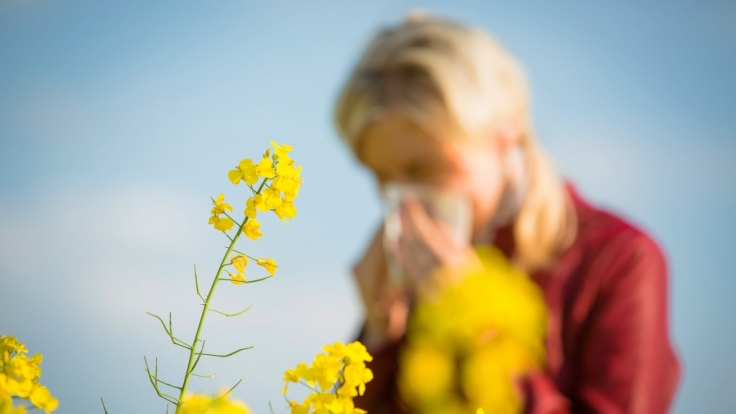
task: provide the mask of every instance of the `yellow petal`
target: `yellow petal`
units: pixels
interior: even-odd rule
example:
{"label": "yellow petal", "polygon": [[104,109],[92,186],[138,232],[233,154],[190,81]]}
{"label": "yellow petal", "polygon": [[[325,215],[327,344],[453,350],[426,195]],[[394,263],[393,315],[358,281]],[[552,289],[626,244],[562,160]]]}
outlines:
{"label": "yellow petal", "polygon": [[276,263],[273,259],[267,258],[260,258],[257,260],[257,264],[265,268],[272,277],[275,273],[277,267]]}
{"label": "yellow petal", "polygon": [[243,176],[240,170],[236,169],[235,169],[228,172],[228,179],[234,184],[238,184],[243,178]]}
{"label": "yellow petal", "polygon": [[256,240],[263,235],[260,230],[260,223],[255,219],[248,219],[244,227],[244,234],[253,240]]}
{"label": "yellow petal", "polygon": [[221,231],[230,231],[234,225],[234,223],[232,219],[225,217],[227,218],[222,218],[217,221],[214,225],[214,228]]}

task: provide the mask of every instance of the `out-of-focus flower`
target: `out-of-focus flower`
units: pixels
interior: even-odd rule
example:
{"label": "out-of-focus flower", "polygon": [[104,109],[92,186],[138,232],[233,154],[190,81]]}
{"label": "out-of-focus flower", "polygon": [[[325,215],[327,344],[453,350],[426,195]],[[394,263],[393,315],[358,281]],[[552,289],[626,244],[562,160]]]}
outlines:
{"label": "out-of-focus flower", "polygon": [[35,408],[43,410],[47,413],[55,410],[58,406],[58,400],[51,395],[47,388],[38,382],[41,375],[41,365],[43,358],[41,354],[36,354],[29,358],[27,355],[28,351],[23,344],[18,342],[15,337],[0,335],[0,414],[19,414],[27,412],[23,405],[14,406],[14,398],[28,400]]}
{"label": "out-of-focus flower", "polygon": [[525,275],[516,270],[500,251],[490,248],[478,248],[477,252],[484,266],[484,271],[466,275],[442,275],[461,282],[449,285],[435,299],[420,298],[409,322],[406,344],[401,354],[398,378],[398,384],[402,399],[419,412],[455,411],[468,412],[478,408],[494,413],[507,414],[520,412],[523,407],[512,382],[513,374],[522,375],[532,369],[542,366],[544,359],[544,340],[546,329],[546,306],[538,286]]}
{"label": "out-of-focus flower", "polygon": [[248,406],[240,400],[230,399],[228,395],[222,394],[216,397],[199,394],[192,394],[183,399],[183,404],[177,412],[181,414],[250,414],[251,412]]}

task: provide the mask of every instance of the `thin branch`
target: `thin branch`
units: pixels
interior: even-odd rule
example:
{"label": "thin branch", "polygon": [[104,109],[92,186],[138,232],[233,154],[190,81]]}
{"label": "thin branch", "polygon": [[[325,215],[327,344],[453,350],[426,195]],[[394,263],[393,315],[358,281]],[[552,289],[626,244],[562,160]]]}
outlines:
{"label": "thin branch", "polygon": [[194,264],[194,268],[195,284],[196,292],[202,301],[202,302],[206,302],[205,298],[203,296],[200,292],[198,282],[198,277],[197,273],[196,264]]}
{"label": "thin branch", "polygon": [[217,375],[217,373],[214,373],[208,376],[197,374],[192,372],[190,375],[202,378],[208,379],[215,378]]}
{"label": "thin branch", "polygon": [[242,381],[242,379],[240,379],[235,385],[226,392],[218,397],[217,399],[221,399],[227,397]]}
{"label": "thin branch", "polygon": [[160,398],[161,398],[172,404],[178,405],[178,400],[174,397],[170,395],[161,392],[158,387],[158,382],[161,382],[151,374],[150,369],[147,362],[147,359],[144,355],[144,360],[146,367],[146,371],[149,377],[149,381],[150,381],[154,389]]}
{"label": "thin branch", "polygon": [[[153,314],[149,312],[145,312],[148,314],[158,319],[161,323],[164,329],[167,334],[171,339],[173,344],[184,348],[187,349],[191,350],[191,346],[190,346],[180,339],[175,337],[172,333],[167,327],[165,323],[162,318],[157,315]],[[171,324],[171,319],[170,322]]]}
{"label": "thin branch", "polygon": [[103,408],[104,413],[107,414],[108,414],[108,410],[107,412],[106,407],[104,402],[104,398],[101,397],[101,401]]}
{"label": "thin branch", "polygon": [[[269,276],[257,279],[251,280],[246,280],[245,282],[239,281],[238,280],[238,284],[247,284],[259,282],[270,278],[274,276],[269,275]],[[223,281],[232,281],[232,279],[228,278],[221,278],[218,280]]]}
{"label": "thin branch", "polygon": [[202,347],[191,369],[187,374],[188,375],[189,375],[193,372],[197,365],[203,354],[204,349],[206,341],[203,340],[202,343]]}
{"label": "thin branch", "polygon": [[248,307],[238,312],[229,314],[212,308],[208,309],[210,311],[223,315],[227,317],[233,317],[238,316],[244,313],[249,310],[252,306],[253,305],[249,305]]}
{"label": "thin branch", "polygon": [[247,347],[239,349],[228,354],[215,354],[201,353],[200,356],[207,356],[225,358],[229,357],[238,353],[244,350],[252,349],[254,347],[252,346],[248,347]]}
{"label": "thin branch", "polygon": [[269,400],[269,404],[268,402],[270,411],[271,414],[275,414],[270,401]]}

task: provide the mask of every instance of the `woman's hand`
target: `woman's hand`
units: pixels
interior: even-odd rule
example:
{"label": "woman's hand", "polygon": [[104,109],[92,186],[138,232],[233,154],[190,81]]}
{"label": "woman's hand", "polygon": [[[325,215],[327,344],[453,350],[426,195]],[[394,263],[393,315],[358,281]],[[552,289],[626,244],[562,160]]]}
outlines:
{"label": "woman's hand", "polygon": [[383,244],[383,227],[377,232],[365,254],[353,269],[354,278],[359,288],[365,309],[366,317],[366,324],[363,341],[370,352],[374,352],[386,345],[396,341],[401,338],[406,329],[406,322],[409,309],[409,300],[407,291],[398,289],[389,284]]}
{"label": "woman's hand", "polygon": [[[405,274],[423,295],[435,295],[449,283],[453,283],[459,281],[469,269],[482,269],[482,264],[470,245],[469,241],[457,239],[452,232],[446,225],[431,218],[422,204],[417,199],[410,198],[403,200],[400,213],[401,217],[402,230],[399,240],[399,253],[403,269]],[[440,268],[445,271],[437,272]]]}

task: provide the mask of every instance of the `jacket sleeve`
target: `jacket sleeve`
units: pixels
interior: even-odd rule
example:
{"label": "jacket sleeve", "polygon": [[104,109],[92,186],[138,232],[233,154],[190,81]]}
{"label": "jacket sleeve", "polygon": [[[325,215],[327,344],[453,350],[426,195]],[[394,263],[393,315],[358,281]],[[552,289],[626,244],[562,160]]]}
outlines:
{"label": "jacket sleeve", "polygon": [[651,239],[637,231],[626,235],[625,243],[618,243],[614,251],[605,251],[607,258],[595,301],[586,320],[581,342],[577,348],[580,354],[573,357],[578,361],[574,383],[567,402],[547,376],[542,373],[529,377],[524,386],[527,393],[528,412],[535,414],[589,413],[606,414],[662,414],[667,412],[674,395],[680,375],[679,364],[670,344],[668,328],[668,288],[666,264],[661,251]]}

